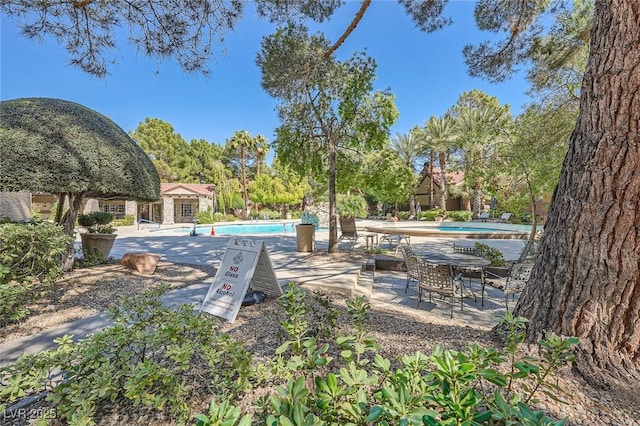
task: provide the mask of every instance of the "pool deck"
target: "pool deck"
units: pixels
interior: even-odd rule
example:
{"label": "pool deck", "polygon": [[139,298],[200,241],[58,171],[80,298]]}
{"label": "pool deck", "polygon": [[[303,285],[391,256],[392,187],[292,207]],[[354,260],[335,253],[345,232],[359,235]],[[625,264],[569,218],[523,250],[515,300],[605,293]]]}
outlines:
{"label": "pool deck", "polygon": [[[389,306],[396,309],[416,309],[416,299],[415,285],[404,293],[406,273],[400,272],[376,272],[375,276],[363,270],[361,261],[317,262],[308,259],[313,253],[297,252],[296,234],[279,235],[252,235],[244,238],[264,241],[279,284],[283,285],[292,281],[311,288],[322,288],[342,293],[348,296],[364,295],[375,305]],[[111,253],[112,257],[119,258],[128,252],[149,252],[161,254],[163,261],[189,264],[218,266],[222,260],[229,237],[204,235],[193,236],[176,234],[175,227],[145,228],[138,230],[136,226],[118,227],[118,235]],[[32,353],[54,347],[53,339],[70,332],[79,337],[106,327],[108,323],[105,313],[69,323],[37,335],[9,342],[0,343],[0,366],[13,361],[26,352]],[[504,311],[501,301],[501,291],[488,287],[484,308],[479,301],[468,300],[469,308],[453,314],[471,327],[492,327],[496,321],[496,315]],[[165,303],[172,304],[188,303],[199,306],[214,278],[212,277],[199,284],[173,291],[165,295]],[[419,236],[411,236],[411,246],[416,252],[429,251],[452,251],[453,242],[461,243],[459,238],[438,238]],[[481,240],[487,244],[502,251],[507,261],[516,259],[525,242],[521,240]],[[419,306],[420,311],[433,313],[435,321],[448,321],[448,308],[442,303],[423,303]],[[328,230],[318,230],[316,234],[315,252],[328,250]],[[365,238],[359,238],[354,248],[345,242],[340,244],[340,251],[362,252],[365,247]],[[357,220],[357,228],[366,234],[366,226],[373,226],[380,221]],[[473,245],[473,240],[465,239],[463,244]],[[78,236],[77,243],[79,248],[80,241]]]}

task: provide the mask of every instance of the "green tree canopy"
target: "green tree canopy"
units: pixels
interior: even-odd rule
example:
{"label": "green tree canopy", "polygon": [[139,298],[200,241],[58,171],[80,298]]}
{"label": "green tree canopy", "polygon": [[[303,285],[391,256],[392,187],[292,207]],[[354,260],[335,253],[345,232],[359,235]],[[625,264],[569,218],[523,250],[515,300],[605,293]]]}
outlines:
{"label": "green tree canopy", "polygon": [[39,98],[25,98],[0,102],[0,146],[1,150],[0,189],[7,191],[25,190],[55,194],[60,193],[75,193],[90,197],[121,197],[144,201],[153,201],[159,199],[159,177],[150,159],[136,143],[118,126],[111,120],[103,115],[79,104],[59,99]]}
{"label": "green tree canopy", "polygon": [[291,25],[264,39],[257,60],[262,72],[262,84],[267,93],[281,101],[278,109],[281,125],[276,131],[277,137],[275,143],[277,156],[302,174],[309,170],[316,175],[328,175],[329,203],[329,252],[337,252],[336,184],[338,175],[349,169],[338,169],[339,162],[359,156],[368,151],[382,147],[387,137],[389,128],[395,121],[398,115],[392,94],[385,92],[373,92],[373,80],[375,76],[375,62],[363,54],[355,54],[350,60],[340,61],[323,55],[329,48],[329,43],[321,34],[309,35],[305,26]]}
{"label": "green tree canopy", "polygon": [[142,149],[147,153],[154,163],[163,182],[175,182],[184,181],[186,177],[191,181],[188,168],[190,160],[189,155],[190,146],[182,137],[181,135],[175,132],[173,126],[169,123],[157,118],[147,118],[142,122],[138,126],[131,135],[139,144]]}
{"label": "green tree canopy", "polygon": [[[26,98],[0,102],[0,190],[9,191],[23,190],[59,194],[60,207],[67,197],[69,208],[64,216],[56,215],[56,222],[62,225],[68,235],[72,236],[77,215],[84,197],[119,197],[143,201],[156,201],[159,197],[159,176],[152,162],[140,147],[119,127],[111,120],[99,113],[76,103],[58,99],[40,98]],[[68,250],[64,270],[72,269],[73,261],[73,243]]]}

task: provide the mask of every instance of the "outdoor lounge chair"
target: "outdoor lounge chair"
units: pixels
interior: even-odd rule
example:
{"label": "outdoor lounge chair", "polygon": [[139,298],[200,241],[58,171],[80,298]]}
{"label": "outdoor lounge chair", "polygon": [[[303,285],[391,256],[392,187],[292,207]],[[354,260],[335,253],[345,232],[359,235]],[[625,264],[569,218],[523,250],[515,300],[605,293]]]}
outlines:
{"label": "outdoor lounge chair", "polygon": [[490,217],[490,213],[488,212],[484,212],[479,215],[479,219],[484,222],[486,222]]}
{"label": "outdoor lounge chair", "polygon": [[401,234],[385,234],[380,237],[380,246],[384,242],[388,243],[389,249],[395,249],[396,256],[403,239],[408,246],[410,246],[410,236],[405,235]]}
{"label": "outdoor lounge chair", "polygon": [[350,243],[352,248],[354,247],[358,239],[358,235],[354,217],[342,217],[342,215],[339,219],[340,224],[341,234],[338,241],[346,240]]}
{"label": "outdoor lounge chair", "polygon": [[506,212],[502,214],[498,220],[498,221],[503,222],[509,222],[510,218],[513,215],[510,213]]}

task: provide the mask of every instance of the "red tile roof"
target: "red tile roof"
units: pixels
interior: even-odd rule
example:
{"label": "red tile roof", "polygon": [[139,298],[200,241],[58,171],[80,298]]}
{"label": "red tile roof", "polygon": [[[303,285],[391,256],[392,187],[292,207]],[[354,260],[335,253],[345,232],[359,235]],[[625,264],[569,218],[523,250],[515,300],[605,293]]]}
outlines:
{"label": "red tile roof", "polygon": [[160,191],[161,195],[176,188],[181,187],[192,191],[199,194],[208,196],[212,196],[215,189],[215,185],[211,184],[205,184],[183,183],[160,183]]}
{"label": "red tile roof", "polygon": [[[452,172],[450,171],[446,173],[447,182],[451,185],[455,186],[463,182],[465,175],[463,171],[458,171]],[[434,168],[433,172],[433,176],[434,182],[438,187],[441,187],[441,172],[439,168]],[[423,177],[421,181],[423,181],[428,178],[429,174],[429,169],[426,163],[422,172]]]}

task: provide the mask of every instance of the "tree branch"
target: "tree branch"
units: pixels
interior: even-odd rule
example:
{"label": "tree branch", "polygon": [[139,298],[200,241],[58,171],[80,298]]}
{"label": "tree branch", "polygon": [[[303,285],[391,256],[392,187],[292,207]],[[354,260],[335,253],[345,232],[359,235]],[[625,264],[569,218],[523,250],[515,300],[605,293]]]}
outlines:
{"label": "tree branch", "polygon": [[92,3],[93,0],[78,0],[80,1],[75,1],[72,3],[73,7],[78,8],[83,8],[89,4]]}
{"label": "tree branch", "polygon": [[323,61],[329,58],[344,42],[357,26],[361,20],[365,12],[368,8],[371,3],[371,0],[364,0],[360,8],[356,14],[354,18],[350,24],[341,36],[323,55]]}

